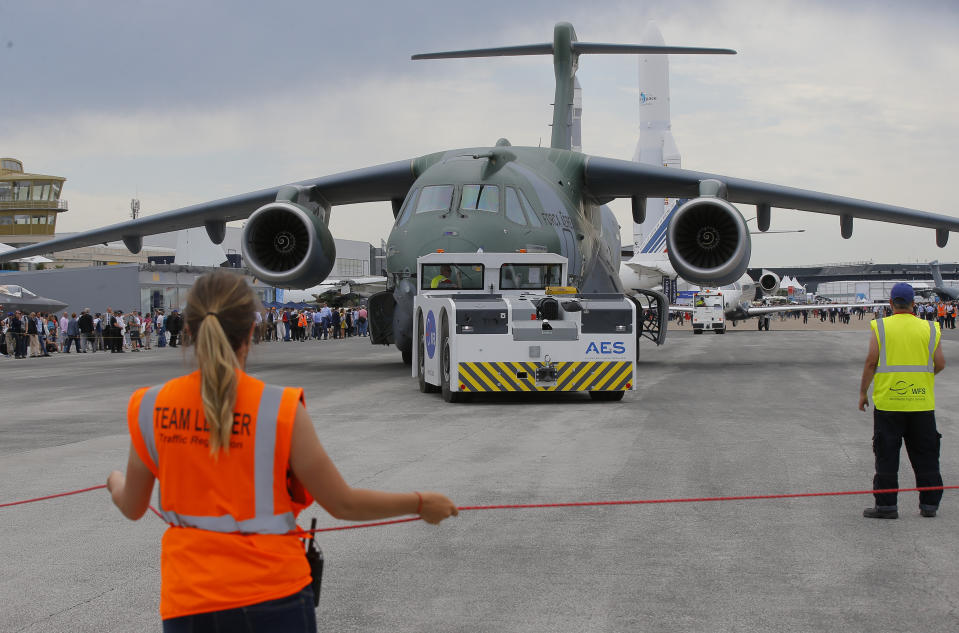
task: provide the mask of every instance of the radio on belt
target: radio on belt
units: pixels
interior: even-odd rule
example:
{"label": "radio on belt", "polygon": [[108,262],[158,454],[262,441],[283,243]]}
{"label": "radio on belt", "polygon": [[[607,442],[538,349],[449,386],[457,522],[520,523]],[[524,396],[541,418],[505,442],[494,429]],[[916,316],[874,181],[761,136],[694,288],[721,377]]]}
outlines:
{"label": "radio on belt", "polygon": [[638,345],[636,304],[621,294],[580,294],[571,283],[565,257],[552,253],[476,253],[432,253],[418,258],[414,310],[413,376],[418,379],[421,392],[441,392],[446,402],[458,402],[473,394],[496,392],[587,391],[594,400],[620,400],[625,392],[636,389],[636,364]]}

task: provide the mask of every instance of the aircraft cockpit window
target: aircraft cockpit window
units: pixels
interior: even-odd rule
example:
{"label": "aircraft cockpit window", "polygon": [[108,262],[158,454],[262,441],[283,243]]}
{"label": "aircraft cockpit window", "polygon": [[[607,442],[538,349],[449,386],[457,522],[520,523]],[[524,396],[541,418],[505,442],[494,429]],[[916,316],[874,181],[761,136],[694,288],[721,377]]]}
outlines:
{"label": "aircraft cockpit window", "polygon": [[526,225],[527,222],[522,209],[515,189],[511,187],[506,187],[506,215],[507,219],[520,225]]}
{"label": "aircraft cockpit window", "polygon": [[561,264],[504,264],[500,271],[500,289],[518,289],[541,290],[549,286],[558,286],[563,284]]}
{"label": "aircraft cockpit window", "polygon": [[409,219],[411,217],[418,191],[414,189],[409,192],[406,200],[397,218],[397,226],[400,226],[406,223]]}
{"label": "aircraft cockpit window", "polygon": [[453,185],[440,185],[438,186],[427,186],[422,189],[416,205],[416,214],[438,211],[449,212],[453,194]]}
{"label": "aircraft cockpit window", "polygon": [[535,212],[527,197],[525,195],[522,190],[518,190],[519,197],[521,202],[528,217],[530,225],[537,228],[541,227],[542,224]]}
{"label": "aircraft cockpit window", "polygon": [[480,264],[424,264],[422,270],[421,289],[452,289],[475,290],[483,289],[484,266]]}
{"label": "aircraft cockpit window", "polygon": [[464,185],[463,190],[461,204],[461,209],[466,210],[476,210],[497,213],[499,209],[499,190],[498,186],[492,185]]}

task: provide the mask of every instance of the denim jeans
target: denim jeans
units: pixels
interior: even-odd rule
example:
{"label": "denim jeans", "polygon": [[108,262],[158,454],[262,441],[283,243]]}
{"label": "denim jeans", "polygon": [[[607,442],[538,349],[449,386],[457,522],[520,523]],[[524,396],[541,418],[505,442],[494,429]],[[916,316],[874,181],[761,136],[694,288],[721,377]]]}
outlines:
{"label": "denim jeans", "polygon": [[238,608],[180,617],[163,620],[163,633],[281,633],[317,632],[312,588],[308,584],[302,591],[286,597]]}

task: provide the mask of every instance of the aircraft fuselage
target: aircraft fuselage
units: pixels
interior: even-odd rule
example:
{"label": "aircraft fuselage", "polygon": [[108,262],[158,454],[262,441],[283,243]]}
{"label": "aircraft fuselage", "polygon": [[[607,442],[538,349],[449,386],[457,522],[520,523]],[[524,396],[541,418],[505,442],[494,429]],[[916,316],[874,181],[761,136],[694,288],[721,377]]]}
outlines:
{"label": "aircraft fuselage", "polygon": [[416,291],[416,257],[433,252],[554,252],[569,258],[569,275],[566,283],[585,292],[622,292],[618,276],[620,241],[619,227],[611,211],[590,199],[583,187],[584,155],[574,151],[545,148],[513,147],[501,140],[495,147],[459,149],[425,156],[412,162],[416,180],[396,214],[396,220],[386,245],[387,284],[396,302],[393,318],[393,340],[405,355],[412,341],[412,298]]}

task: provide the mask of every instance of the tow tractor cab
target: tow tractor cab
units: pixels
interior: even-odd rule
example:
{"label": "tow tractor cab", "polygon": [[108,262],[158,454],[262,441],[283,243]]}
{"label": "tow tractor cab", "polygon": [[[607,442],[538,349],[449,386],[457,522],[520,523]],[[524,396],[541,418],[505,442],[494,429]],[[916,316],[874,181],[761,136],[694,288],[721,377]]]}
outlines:
{"label": "tow tractor cab", "polygon": [[578,294],[576,288],[561,285],[567,280],[567,258],[554,253],[436,253],[417,258],[418,291],[414,299],[415,336],[413,371],[422,392],[441,392],[448,403],[463,399],[466,394],[492,392],[588,391],[595,400],[620,400],[626,390],[635,390],[636,332],[636,312],[634,304],[621,294]]}
{"label": "tow tractor cab", "polygon": [[723,293],[719,290],[702,289],[693,294],[693,308],[692,325],[694,334],[701,334],[707,329],[723,335],[726,331],[726,326]]}

